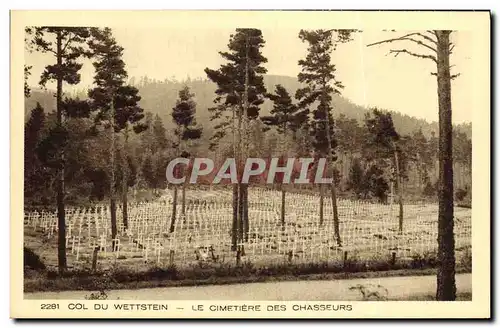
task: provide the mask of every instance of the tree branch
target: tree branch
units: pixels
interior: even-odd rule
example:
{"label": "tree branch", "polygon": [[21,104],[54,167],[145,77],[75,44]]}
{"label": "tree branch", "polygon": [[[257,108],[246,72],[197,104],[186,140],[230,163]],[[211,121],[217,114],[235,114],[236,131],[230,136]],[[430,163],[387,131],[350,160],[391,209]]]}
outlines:
{"label": "tree branch", "polygon": [[437,43],[437,36],[434,30],[426,30],[426,32],[430,34],[434,37],[436,37],[436,41],[433,41]]}
{"label": "tree branch", "polygon": [[74,36],[72,37],[68,37],[68,39],[61,52],[64,54],[67,47],[74,38]]}
{"label": "tree branch", "polygon": [[405,38],[401,38],[401,40],[406,40],[411,41],[418,44],[423,46],[437,53],[437,50],[431,46],[428,45],[423,42],[412,38],[406,37]]}
{"label": "tree branch", "polygon": [[454,48],[455,48],[455,44],[451,43],[450,44],[449,53],[451,54]]}
{"label": "tree branch", "polygon": [[397,57],[400,53],[405,53],[412,56],[420,58],[429,59],[433,60],[436,64],[437,62],[437,58],[431,55],[426,55],[414,53],[409,51],[405,49],[400,49],[398,50],[390,50],[390,53],[394,53],[395,55],[393,56]]}
{"label": "tree branch", "polygon": [[427,36],[422,33],[417,33],[416,35],[420,36],[425,39],[429,41],[430,42],[435,43],[433,44],[437,45],[437,40],[435,40]]}
{"label": "tree branch", "polygon": [[436,40],[438,38],[437,34],[435,30],[428,30],[425,32],[429,33],[435,37],[436,37]]}
{"label": "tree branch", "polygon": [[231,124],[227,124],[226,126],[222,126],[218,127],[217,131],[221,131],[222,132],[227,130],[231,130],[234,129],[233,125]]}
{"label": "tree branch", "polygon": [[[460,73],[456,73],[458,74],[454,74],[450,76],[450,80],[453,80],[457,78],[462,74]],[[429,73],[433,76],[437,76],[437,74],[438,73],[434,72]]]}
{"label": "tree branch", "polygon": [[50,52],[56,56],[57,56],[57,52],[55,50],[51,49],[48,49],[45,51]]}
{"label": "tree branch", "polygon": [[431,46],[419,40],[417,40],[413,38],[410,37],[413,36],[420,36],[426,39],[427,41],[427,39],[436,44],[436,42],[420,33],[410,33],[408,34],[407,34],[397,38],[393,38],[380,41],[367,45],[367,47],[386,43],[390,43],[398,41],[410,41],[416,43],[425,47],[435,52],[437,52],[437,50]]}

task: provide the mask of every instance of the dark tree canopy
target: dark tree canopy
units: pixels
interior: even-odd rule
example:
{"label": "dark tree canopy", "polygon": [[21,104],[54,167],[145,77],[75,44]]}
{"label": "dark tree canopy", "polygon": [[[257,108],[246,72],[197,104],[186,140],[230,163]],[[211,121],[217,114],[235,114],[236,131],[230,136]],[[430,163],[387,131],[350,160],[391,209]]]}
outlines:
{"label": "dark tree canopy", "polygon": [[[196,109],[196,104],[193,99],[194,95],[190,91],[187,86],[179,91],[179,98],[176,103],[176,105],[173,109],[172,113],[172,117],[173,121],[177,126],[175,130],[175,135],[179,137],[180,140],[187,140],[200,139],[202,132],[202,128],[196,125],[195,115]],[[175,146],[177,149],[180,145],[176,144]]]}
{"label": "dark tree canopy", "polygon": [[391,148],[393,147],[393,143],[399,140],[399,135],[396,131],[393,123],[391,114],[387,112],[383,112],[376,108],[372,111],[371,116],[368,112],[365,122],[368,131],[373,138],[372,140],[373,142],[386,147]]}
{"label": "dark tree canopy", "polygon": [[[90,57],[91,54],[84,44],[90,37],[90,29],[86,27],[46,27],[36,27],[32,28],[33,36],[31,42],[34,49],[43,53],[50,53],[61,57],[61,62],[46,66],[41,76],[40,85],[44,87],[49,80],[57,80],[60,76],[63,81],[69,84],[78,84],[80,81],[80,75],[79,71],[83,65],[77,61],[82,57]],[[56,41],[49,41],[49,35],[54,36]],[[58,47],[57,39],[61,39]]]}
{"label": "dark tree canopy", "polygon": [[[211,120],[221,120],[215,128],[216,132],[212,139],[216,141],[222,138],[226,135],[226,129],[230,124],[228,113],[232,111],[242,115],[245,89],[246,68],[248,67],[248,105],[247,115],[249,119],[253,119],[259,116],[259,106],[264,102],[266,91],[263,80],[263,76],[268,70],[261,65],[267,63],[267,59],[262,55],[261,50],[265,43],[261,30],[257,29],[243,28],[245,29],[236,29],[236,33],[230,36],[228,47],[230,51],[218,53],[228,62],[216,70],[206,68],[205,72],[208,78],[217,85],[215,103],[215,107],[208,109],[212,112]],[[247,64],[247,54],[249,59]]]}
{"label": "dark tree canopy", "polygon": [[153,125],[152,127],[153,131],[152,130],[155,140],[155,142],[159,149],[166,149],[168,145],[168,142],[166,134],[166,129],[161,118],[157,113],[154,118]]}
{"label": "dark tree canopy", "polygon": [[24,95],[26,98],[30,97],[31,93],[31,89],[28,84],[28,79],[31,74],[31,70],[32,66],[30,66],[24,65]]}
{"label": "dark tree canopy", "polygon": [[288,131],[293,133],[294,137],[296,132],[308,122],[308,110],[299,108],[296,104],[293,104],[292,99],[286,89],[281,85],[279,84],[275,86],[275,94],[267,94],[267,96],[274,104],[273,109],[271,109],[270,116],[265,116],[261,118],[263,123],[269,126],[275,126],[280,134],[284,134]]}
{"label": "dark tree canopy", "polygon": [[[313,146],[318,154],[326,155],[329,148],[332,152],[337,145],[334,135],[334,122],[332,114],[332,94],[340,94],[340,91],[343,87],[341,83],[336,80],[335,72],[336,70],[335,65],[331,64],[331,57],[330,53],[334,50],[334,45],[331,31],[318,30],[312,31],[301,30],[299,34],[300,39],[308,44],[308,52],[306,58],[298,61],[301,67],[301,71],[298,75],[299,82],[304,83],[305,87],[298,89],[296,93],[296,97],[299,101],[299,107],[306,108],[313,105],[317,107],[312,111],[313,115],[313,120],[311,124],[311,132],[314,138],[313,142]],[[328,139],[330,139],[330,145],[328,145]]]}
{"label": "dark tree canopy", "polygon": [[133,125],[134,131],[138,133],[143,131],[146,127],[140,122],[144,117],[143,110],[138,104],[141,98],[138,94],[138,89],[124,83],[127,77],[127,73],[125,69],[125,64],[122,59],[123,52],[123,48],[117,44],[112,34],[111,29],[107,28],[102,29],[96,28],[92,28],[91,32],[93,37],[89,45],[93,55],[96,59],[93,64],[95,69],[94,84],[97,86],[88,92],[89,97],[92,101],[92,109],[97,111],[95,119],[97,124],[110,120],[110,111],[112,100],[115,111],[114,124],[116,133],[126,128],[129,123]]}

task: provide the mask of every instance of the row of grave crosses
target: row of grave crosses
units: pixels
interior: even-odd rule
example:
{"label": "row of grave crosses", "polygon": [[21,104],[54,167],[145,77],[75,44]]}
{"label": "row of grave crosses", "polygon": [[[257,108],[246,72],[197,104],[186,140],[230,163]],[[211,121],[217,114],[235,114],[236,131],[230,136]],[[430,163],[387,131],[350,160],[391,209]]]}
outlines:
{"label": "row of grave crosses", "polygon": [[[154,256],[160,260],[162,249],[176,250],[184,261],[190,245],[206,241],[211,242],[215,240],[216,247],[227,247],[225,232],[230,228],[232,210],[230,206],[219,206],[215,203],[202,203],[189,205],[186,218],[178,220],[174,234],[168,236],[166,244],[164,239],[153,236],[165,229],[170,214],[168,206],[162,206],[148,202],[130,210],[128,244],[136,239],[136,250],[141,249],[147,259],[150,255],[150,249],[154,249]],[[298,208],[303,210],[297,215],[287,215],[287,222],[296,224],[286,227],[284,240],[276,235],[280,231],[279,220],[279,202],[270,202],[263,205],[273,207],[275,211],[250,209],[255,236],[262,236],[262,238],[250,238],[248,245],[253,255],[268,253],[282,253],[291,248],[293,252],[300,249],[302,254],[313,254],[321,253],[325,247],[332,247],[323,240],[334,243],[330,238],[333,230],[331,221],[326,221],[323,227],[316,226],[317,216],[314,210],[317,206],[313,197],[296,198],[295,194],[287,203],[294,209],[288,213],[297,213]],[[384,218],[375,220],[366,220],[366,228],[362,221],[356,220],[359,213],[353,213],[351,221],[343,219],[341,232],[344,246],[361,249],[367,248],[392,247],[398,248],[409,243],[421,248],[434,248],[436,243],[434,235],[416,235],[412,231],[420,231],[419,222],[409,223],[405,236],[384,240],[389,235],[380,233],[396,222],[390,215]],[[98,245],[106,254],[108,250],[107,238],[110,234],[109,208],[105,206],[68,211],[67,243],[71,243],[73,252],[79,257],[81,243],[85,229],[88,247],[92,248]],[[25,223],[31,225],[40,224],[52,234],[57,230],[57,219],[54,213],[48,212],[27,213]],[[116,239],[114,253],[117,257],[122,246],[120,239]],[[361,203],[358,210],[370,211]],[[373,228],[373,222],[379,222],[378,228]],[[185,229],[194,230],[191,234],[185,233]],[[296,235],[307,238],[297,238]],[[300,203],[300,207],[293,206]],[[351,210],[356,207],[351,205]],[[303,250],[309,249],[310,253]],[[340,207],[344,206],[339,202]]]}
{"label": "row of grave crosses", "polygon": [[[154,224],[160,223],[170,216],[171,210],[170,206],[154,203],[148,203],[135,207],[130,205],[130,225],[134,224],[134,216],[139,221],[139,225],[143,227],[143,222],[158,219]],[[101,205],[85,209],[67,209],[67,213],[68,223],[86,220],[88,225],[94,222],[105,221],[101,226],[107,226],[108,219],[110,215],[109,207]],[[211,202],[192,204],[188,204],[187,209],[187,214],[196,217],[205,217],[207,213],[223,211],[232,206],[229,200],[225,202]],[[250,199],[250,207],[259,207],[265,210],[269,208],[280,209],[280,204],[276,200],[280,197],[273,197],[276,192],[267,190],[257,190],[251,194],[256,194],[256,204],[252,204],[252,199]],[[317,196],[311,195],[302,195],[290,194],[288,197],[288,203],[293,204],[301,204],[301,207],[294,207],[292,213],[297,213],[297,211],[302,209],[302,212],[311,212],[311,209],[317,208]],[[50,212],[42,212],[41,215],[34,214],[33,217],[27,217],[35,226],[40,217],[44,227],[48,227],[57,220],[56,215]],[[118,214],[117,221],[120,230],[121,226],[121,211],[119,207],[116,214]],[[331,211],[327,203],[325,207],[325,213]],[[348,206],[352,207],[356,207],[356,203],[349,202]],[[339,208],[342,209],[342,200],[339,200]],[[363,206],[366,204],[360,203],[359,206]],[[203,220],[198,221],[203,222]]]}

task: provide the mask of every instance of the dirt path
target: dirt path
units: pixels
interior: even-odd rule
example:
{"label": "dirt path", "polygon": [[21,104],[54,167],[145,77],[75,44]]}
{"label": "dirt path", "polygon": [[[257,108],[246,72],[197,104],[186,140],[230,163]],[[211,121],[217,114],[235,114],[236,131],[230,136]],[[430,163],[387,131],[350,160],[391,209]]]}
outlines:
{"label": "dirt path", "polygon": [[[158,288],[130,290],[115,290],[108,292],[108,299],[133,300],[251,300],[272,301],[276,300],[283,301],[301,301],[362,300],[360,290],[349,290],[350,287],[358,285],[380,285],[387,289],[388,299],[405,299],[410,296],[417,296],[434,295],[436,288],[436,275],[430,276],[414,276],[326,281],[296,281],[261,283],[242,284],[215,286],[185,287]],[[67,291],[63,292],[52,292],[30,293],[25,294],[25,299],[83,299],[91,292],[81,291]],[[457,293],[472,293],[472,274],[460,274],[456,276]]]}

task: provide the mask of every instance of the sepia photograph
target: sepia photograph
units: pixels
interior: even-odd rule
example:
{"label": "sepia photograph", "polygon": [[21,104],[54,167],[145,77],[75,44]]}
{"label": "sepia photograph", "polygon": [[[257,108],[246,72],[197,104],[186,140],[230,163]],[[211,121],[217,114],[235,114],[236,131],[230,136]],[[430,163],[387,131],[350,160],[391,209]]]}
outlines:
{"label": "sepia photograph", "polygon": [[490,314],[490,166],[490,12],[400,12],[172,11],[74,12],[11,11],[11,25],[11,163],[11,268],[13,317],[204,317],[208,318],[239,317],[444,317],[489,318]]}

